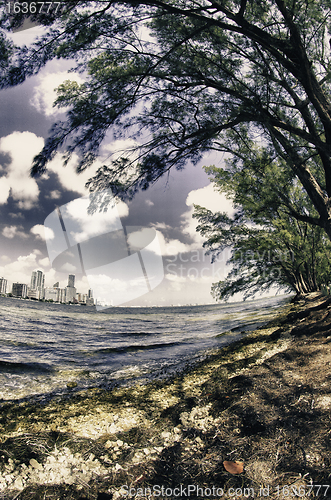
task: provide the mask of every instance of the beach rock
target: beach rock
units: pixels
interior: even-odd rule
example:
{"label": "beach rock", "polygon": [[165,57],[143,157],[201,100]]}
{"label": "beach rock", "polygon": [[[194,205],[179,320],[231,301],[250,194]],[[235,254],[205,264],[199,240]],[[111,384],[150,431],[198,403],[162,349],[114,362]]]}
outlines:
{"label": "beach rock", "polygon": [[73,381],[71,381],[67,383],[67,388],[71,389],[77,387],[77,382]]}
{"label": "beach rock", "polygon": [[37,460],[33,459],[32,458],[29,462],[31,466],[35,469],[42,470],[43,468],[43,467]]}

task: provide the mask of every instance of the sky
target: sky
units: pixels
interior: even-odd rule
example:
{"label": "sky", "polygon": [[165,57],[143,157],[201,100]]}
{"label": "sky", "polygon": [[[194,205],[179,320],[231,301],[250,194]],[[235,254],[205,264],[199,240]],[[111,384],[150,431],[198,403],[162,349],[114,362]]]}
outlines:
{"label": "sky", "polygon": [[[29,171],[34,157],[42,148],[48,131],[54,122],[64,118],[63,109],[59,110],[53,107],[56,87],[68,78],[81,81],[82,76],[66,73],[71,65],[66,61],[52,61],[36,75],[17,87],[0,91],[0,243],[1,247],[0,266],[0,276],[8,279],[8,292],[14,282],[30,284],[31,272],[41,269],[46,275],[45,285],[50,287],[58,281],[63,288],[67,285],[69,272],[75,274],[77,291],[85,294],[91,286],[90,274],[68,262],[56,265],[48,253],[61,236],[44,222],[59,207],[63,217],[71,211],[72,222],[79,225],[80,234],[84,231],[85,239],[96,236],[96,226],[100,234],[110,229],[102,218],[93,229],[83,222],[76,208],[85,204],[84,199],[88,194],[85,183],[110,152],[114,155],[133,144],[130,137],[112,143],[108,138],[103,144],[98,161],[88,170],[80,174],[75,173],[76,157],[64,168],[59,153],[50,163],[46,173],[38,179],[30,177]],[[133,299],[129,289],[136,285],[127,277],[109,276],[103,286],[112,285],[122,290],[122,304],[136,306],[200,304],[216,303],[210,293],[212,283],[224,279],[229,269],[225,262],[230,256],[230,250],[225,252],[213,265],[202,247],[204,240],[196,230],[197,221],[192,218],[193,202],[214,211],[234,212],[231,202],[214,189],[202,167],[211,164],[222,166],[223,156],[214,154],[206,155],[196,167],[190,164],[182,171],[172,171],[145,192],[138,193],[131,202],[116,204],[117,221],[124,227],[139,227],[140,235],[144,229],[153,229],[154,247],[149,250],[162,257],[163,272],[159,282]],[[29,43],[41,28],[31,28],[14,34],[13,39],[17,44]],[[95,279],[91,283],[97,286]],[[132,300],[125,301],[126,296]]]}

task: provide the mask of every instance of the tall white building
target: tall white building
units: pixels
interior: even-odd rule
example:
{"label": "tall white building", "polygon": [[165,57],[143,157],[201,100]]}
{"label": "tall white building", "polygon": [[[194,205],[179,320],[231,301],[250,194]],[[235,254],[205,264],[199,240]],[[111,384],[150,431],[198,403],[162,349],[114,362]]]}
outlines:
{"label": "tall white building", "polygon": [[66,301],[66,288],[60,288],[59,291],[59,297],[58,301],[61,303],[65,303]]}
{"label": "tall white building", "polygon": [[70,274],[68,277],[68,287],[70,287],[74,288],[75,286],[75,275]]}
{"label": "tall white building", "polygon": [[0,277],[0,294],[6,294],[7,290],[7,279],[6,279],[2,277],[1,279]]}
{"label": "tall white building", "polygon": [[75,275],[70,274],[68,277],[68,284],[65,290],[65,302],[68,303],[76,303],[76,296],[75,279]]}
{"label": "tall white building", "polygon": [[42,291],[43,287],[44,289],[45,280],[45,276],[43,272],[39,270],[37,271],[32,272],[31,278],[30,289],[33,290],[37,290]]}
{"label": "tall white building", "polygon": [[75,287],[67,286],[65,290],[66,290],[65,295],[65,302],[68,303],[75,303],[76,301],[76,289]]}

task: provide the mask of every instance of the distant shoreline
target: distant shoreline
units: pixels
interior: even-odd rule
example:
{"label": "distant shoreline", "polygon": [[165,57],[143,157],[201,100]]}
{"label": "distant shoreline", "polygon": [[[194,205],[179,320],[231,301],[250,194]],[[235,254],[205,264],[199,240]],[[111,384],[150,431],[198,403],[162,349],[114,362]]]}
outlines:
{"label": "distant shoreline", "polygon": [[[156,304],[152,305],[126,305],[126,304],[115,306],[110,306],[103,311],[97,311],[100,312],[105,312],[111,309],[118,309],[131,308],[136,309],[143,308],[141,309],[152,308],[170,308],[193,307],[216,306],[224,306],[228,305],[229,307],[234,306],[238,304],[244,304],[261,301],[263,300],[287,298],[290,300],[293,296],[293,294],[285,294],[279,295],[275,294],[277,295],[244,300],[244,301],[213,302],[200,304],[180,304],[160,305]],[[62,305],[66,306],[69,305],[82,306],[92,308],[90,307],[95,307],[95,303],[93,306],[82,303],[67,303],[57,302],[41,299],[35,299],[19,297],[10,296],[6,295],[7,296],[0,295],[0,301],[2,298],[9,299],[15,299],[35,303],[40,303]]]}
{"label": "distant shoreline", "polygon": [[58,305],[71,305],[80,306],[91,307],[95,307],[95,305],[91,306],[84,303],[67,303],[57,302],[49,300],[40,299],[36,299],[25,297],[8,296],[8,295],[5,296],[1,295],[0,298],[13,299],[30,302],[37,303],[55,304]]}

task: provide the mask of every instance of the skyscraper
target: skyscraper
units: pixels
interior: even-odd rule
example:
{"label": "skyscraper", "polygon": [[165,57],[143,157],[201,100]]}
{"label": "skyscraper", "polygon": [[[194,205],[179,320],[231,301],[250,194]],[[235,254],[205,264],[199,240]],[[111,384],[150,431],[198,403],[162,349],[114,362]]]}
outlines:
{"label": "skyscraper", "polygon": [[37,290],[42,291],[42,290],[44,287],[45,280],[45,276],[43,272],[39,270],[37,271],[32,272],[31,278],[30,289],[33,290]]}
{"label": "skyscraper", "polygon": [[33,271],[31,276],[30,289],[34,290],[36,289],[37,277],[37,272],[35,271]]}
{"label": "skyscraper", "polygon": [[75,279],[75,275],[72,275],[72,274],[68,276],[68,284],[66,288],[65,302],[68,303],[75,303],[76,301],[76,296]]}
{"label": "skyscraper", "polygon": [[0,277],[0,294],[6,294],[7,288],[7,279],[6,279],[2,277],[1,279]]}
{"label": "skyscraper", "polygon": [[68,277],[68,287],[72,287],[72,289],[75,285],[75,275],[70,274]]}
{"label": "skyscraper", "polygon": [[86,305],[89,306],[93,306],[94,304],[93,293],[91,288],[90,290],[89,288],[88,293],[86,300]]}
{"label": "skyscraper", "polygon": [[18,283],[13,283],[12,288],[12,295],[16,297],[20,297],[25,298],[27,297],[27,292],[28,288],[26,284]]}

